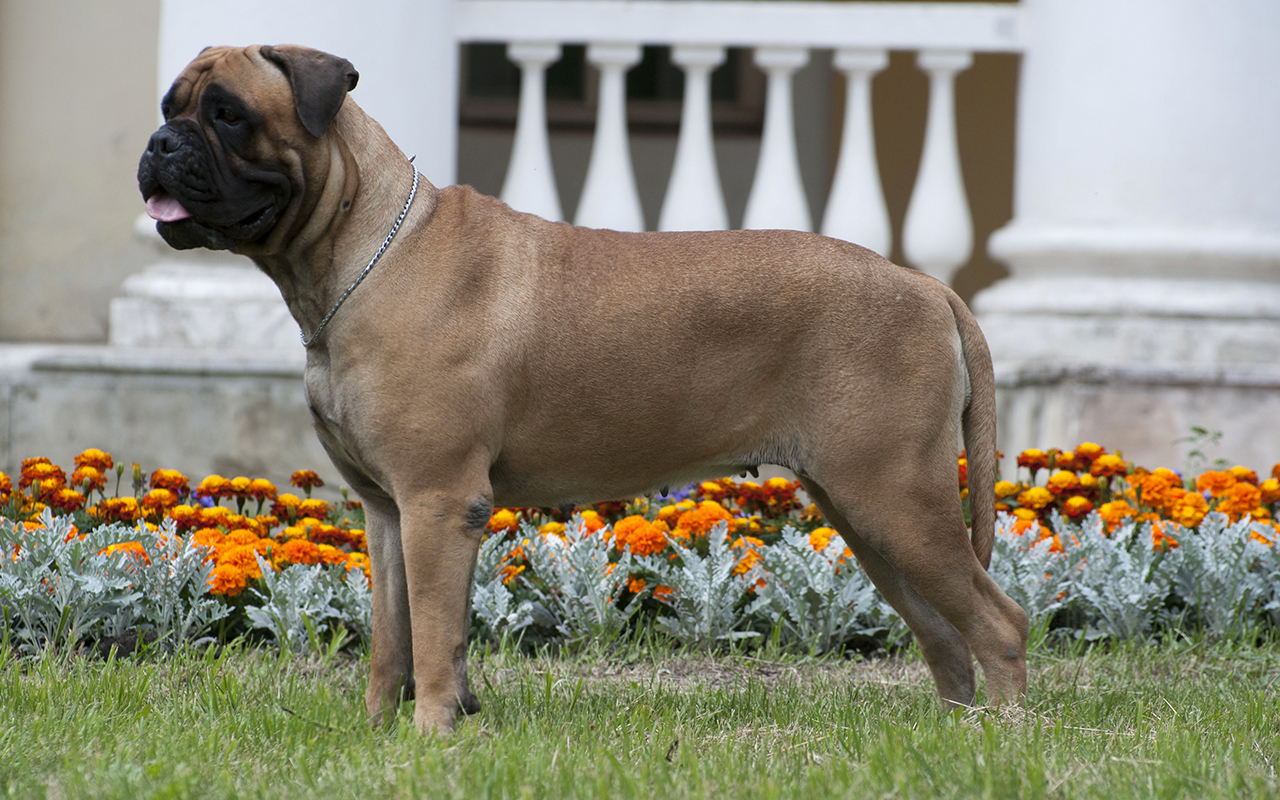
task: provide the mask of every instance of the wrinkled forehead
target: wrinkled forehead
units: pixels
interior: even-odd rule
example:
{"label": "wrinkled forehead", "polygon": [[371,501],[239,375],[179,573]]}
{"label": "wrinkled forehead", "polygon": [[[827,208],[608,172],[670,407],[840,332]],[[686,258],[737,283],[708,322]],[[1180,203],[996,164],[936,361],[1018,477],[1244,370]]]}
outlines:
{"label": "wrinkled forehead", "polygon": [[261,55],[259,45],[247,47],[208,47],[192,60],[175,80],[161,102],[162,113],[166,119],[195,111],[194,104],[209,86],[219,84],[225,89],[243,97],[248,93],[257,94],[281,91],[289,93],[288,82],[281,70]]}

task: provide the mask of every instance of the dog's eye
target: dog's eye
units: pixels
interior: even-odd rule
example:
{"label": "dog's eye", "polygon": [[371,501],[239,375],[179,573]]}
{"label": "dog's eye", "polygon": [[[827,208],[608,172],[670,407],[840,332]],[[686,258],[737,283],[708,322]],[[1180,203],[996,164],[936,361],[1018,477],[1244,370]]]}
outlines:
{"label": "dog's eye", "polygon": [[223,107],[218,109],[215,116],[215,120],[232,125],[237,124],[242,118],[234,111],[228,108]]}

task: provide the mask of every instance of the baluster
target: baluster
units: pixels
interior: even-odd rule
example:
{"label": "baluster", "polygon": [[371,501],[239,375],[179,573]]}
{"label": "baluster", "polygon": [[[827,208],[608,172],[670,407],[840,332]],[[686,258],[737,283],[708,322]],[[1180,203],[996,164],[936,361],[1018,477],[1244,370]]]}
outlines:
{"label": "baluster", "polygon": [[808,49],[797,47],[760,47],[755,51],[755,61],[767,74],[768,80],[763,134],[757,169],[744,214],[743,227],[747,229],[783,228],[808,231],[813,228],[801,177],[795,139],[791,80],[794,73],[808,62]]}
{"label": "baluster", "polygon": [[584,186],[574,222],[579,225],[627,231],[644,231],[643,215],[630,158],[626,117],[625,72],[640,61],[641,51],[637,44],[590,44],[587,51],[587,59],[600,70],[599,99],[595,133]]}
{"label": "baluster", "polygon": [[921,270],[949,284],[956,269],[967,262],[973,250],[972,223],[960,166],[954,111],[954,76],[972,64],[972,56],[968,52],[924,50],[917,55],[917,65],[930,76],[930,98],[924,145],[916,183],[906,214],[903,231],[903,248],[906,258]]}
{"label": "baluster", "polygon": [[822,234],[859,244],[887,257],[892,247],[891,228],[877,165],[871,107],[871,78],[888,65],[888,53],[883,50],[841,49],[835,53],[834,66],[845,74],[846,82],[846,101],[840,152],[822,228]]}
{"label": "baluster", "polygon": [[520,66],[522,77],[515,137],[511,159],[501,193],[502,200],[517,210],[539,215],[549,220],[560,222],[563,218],[552,167],[547,127],[545,96],[545,73],[547,66],[560,58],[561,46],[555,43],[537,42],[512,42],[507,47],[507,57]]}
{"label": "baluster", "polygon": [[711,124],[711,71],[725,60],[725,47],[678,45],[672,48],[672,61],[684,70],[685,76],[681,123],[672,173],[659,220],[659,230],[722,230],[728,228],[728,218],[717,170]]}

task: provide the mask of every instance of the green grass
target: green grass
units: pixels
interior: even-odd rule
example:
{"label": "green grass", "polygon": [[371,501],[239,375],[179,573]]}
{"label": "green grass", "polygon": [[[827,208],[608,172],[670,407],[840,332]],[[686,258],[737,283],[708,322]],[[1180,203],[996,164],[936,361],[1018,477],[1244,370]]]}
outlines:
{"label": "green grass", "polygon": [[1127,645],[1072,655],[1036,654],[1026,708],[945,713],[937,706],[926,671],[914,656],[866,661],[666,657],[650,652],[537,659],[503,654],[472,658],[472,684],[486,708],[448,737],[420,737],[405,710],[394,727],[373,730],[364,723],[362,701],[366,664],[353,659],[281,661],[266,651],[230,650],[127,660],[52,657],[35,663],[0,656],[0,789],[21,797],[660,797],[1104,797],[1280,797],[1275,765],[1280,755],[1280,646],[1246,649],[1183,643],[1163,647]]}

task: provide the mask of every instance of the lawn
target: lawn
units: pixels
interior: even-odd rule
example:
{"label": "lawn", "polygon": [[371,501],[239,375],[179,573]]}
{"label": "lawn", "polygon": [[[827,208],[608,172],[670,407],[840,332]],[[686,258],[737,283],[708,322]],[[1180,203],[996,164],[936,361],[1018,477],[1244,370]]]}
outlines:
{"label": "lawn", "polygon": [[944,713],[935,702],[928,673],[913,652],[867,660],[672,656],[656,645],[538,658],[506,652],[472,654],[472,684],[485,707],[450,736],[422,737],[409,722],[408,708],[390,729],[371,729],[362,718],[366,662],[347,656],[281,659],[271,650],[234,647],[130,659],[49,656],[37,661],[0,656],[0,787],[12,796],[87,797],[736,797],[1210,797],[1280,796],[1275,766],[1280,754],[1280,644],[1254,648],[1181,641],[1161,645],[1129,643],[1072,652],[1044,649],[1031,655],[1032,678],[1025,708]]}

